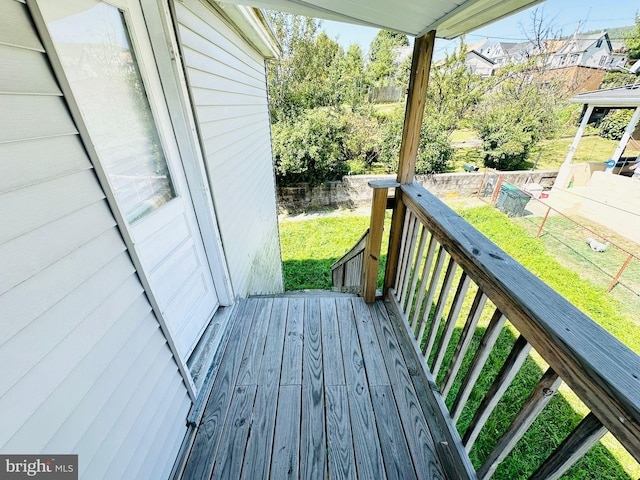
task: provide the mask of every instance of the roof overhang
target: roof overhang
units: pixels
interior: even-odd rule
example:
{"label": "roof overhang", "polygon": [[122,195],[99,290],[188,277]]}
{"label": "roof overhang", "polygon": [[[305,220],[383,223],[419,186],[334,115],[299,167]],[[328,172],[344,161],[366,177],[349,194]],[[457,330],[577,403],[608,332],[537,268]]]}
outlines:
{"label": "roof overhang", "polygon": [[640,106],[640,84],[582,93],[570,99],[570,103],[587,104],[596,107],[627,108],[634,108]]}
{"label": "roof overhang", "polygon": [[420,1],[410,0],[238,0],[223,0],[227,3],[250,5],[255,7],[286,12],[290,13],[401,32],[413,36],[421,36],[432,30],[436,30],[438,37],[448,39],[454,38],[544,1],[545,0],[424,0]]}

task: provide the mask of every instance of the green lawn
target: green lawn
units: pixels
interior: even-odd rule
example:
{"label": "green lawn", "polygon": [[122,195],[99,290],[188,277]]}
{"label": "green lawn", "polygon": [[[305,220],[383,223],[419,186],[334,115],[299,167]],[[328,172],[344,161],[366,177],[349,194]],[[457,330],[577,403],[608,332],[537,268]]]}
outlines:
{"label": "green lawn", "polygon": [[[602,288],[579,276],[559,262],[545,247],[544,239],[531,239],[523,228],[509,221],[507,217],[490,207],[481,207],[461,211],[462,215],[492,240],[635,351],[640,353],[640,338],[633,333],[637,327],[621,307],[620,301],[604,292]],[[348,251],[368,226],[368,218],[348,213],[342,216],[319,218],[305,221],[284,219],[280,226],[286,288],[290,290],[315,288],[330,289],[330,265]],[[554,397],[545,410],[513,452],[499,468],[494,478],[501,479],[524,478],[534,472],[539,458],[550,453],[587,412],[586,408],[569,388],[561,388],[561,394]],[[478,466],[516,413],[546,367],[539,355],[532,354],[516,378],[486,425],[471,452],[472,461]],[[640,475],[640,465],[608,434],[605,439],[576,465],[564,478],[581,479],[637,479]],[[505,328],[458,423],[459,429],[464,429],[471,419],[471,413],[479,404],[514,342],[517,334],[513,328]],[[477,345],[489,319],[483,318],[473,341]],[[451,343],[453,348],[460,334],[465,317],[464,310]],[[455,385],[447,400],[449,406],[459,386]],[[472,358],[464,358],[467,366]]]}

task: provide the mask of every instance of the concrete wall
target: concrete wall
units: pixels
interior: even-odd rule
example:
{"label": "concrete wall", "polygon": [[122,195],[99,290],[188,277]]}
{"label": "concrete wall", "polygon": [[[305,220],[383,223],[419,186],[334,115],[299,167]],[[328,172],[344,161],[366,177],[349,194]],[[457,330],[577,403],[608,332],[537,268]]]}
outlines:
{"label": "concrete wall", "polygon": [[[326,182],[313,188],[306,184],[289,187],[278,187],[278,203],[280,211],[297,211],[321,208],[340,207],[351,208],[370,205],[373,192],[367,183],[371,180],[394,179],[395,175],[360,175],[343,177],[342,181]],[[477,194],[484,177],[484,171],[474,173],[450,173],[431,175],[420,175],[416,177],[417,181],[435,195],[450,198],[471,196]],[[504,181],[520,187],[532,182],[540,184],[547,188],[552,186],[557,175],[557,171],[519,171],[515,172],[502,172]]]}

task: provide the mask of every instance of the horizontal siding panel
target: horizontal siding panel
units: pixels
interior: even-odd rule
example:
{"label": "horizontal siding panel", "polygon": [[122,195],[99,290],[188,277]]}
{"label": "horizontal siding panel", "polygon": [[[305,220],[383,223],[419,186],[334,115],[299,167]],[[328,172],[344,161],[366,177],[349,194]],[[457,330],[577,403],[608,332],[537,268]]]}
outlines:
{"label": "horizontal siding panel", "polygon": [[15,239],[0,245],[0,262],[3,266],[3,273],[0,279],[0,295],[36,274],[45,268],[74,251],[114,226],[115,222],[105,202],[98,202],[62,218],[55,222],[49,223],[40,228],[31,231]]}
{"label": "horizontal siding panel", "polygon": [[[150,371],[121,412],[117,420],[111,425],[109,433],[99,447],[99,451],[114,452],[114,457],[99,454],[95,455],[87,468],[94,478],[123,478],[106,476],[106,472],[114,458],[125,463],[129,459],[117,450],[125,447],[130,450],[131,446],[126,444],[132,432],[135,440],[136,429],[153,428],[149,425],[141,424],[140,420],[148,421],[150,418],[149,411],[153,413],[161,403],[167,401],[166,395],[172,381],[178,380],[174,375],[176,367],[170,356],[166,356],[158,361]],[[129,451],[129,453],[139,453]]]}
{"label": "horizontal siding panel", "polygon": [[104,194],[97,181],[92,170],[86,170],[81,172],[42,183],[36,184],[23,189],[0,195],[0,217],[6,222],[4,227],[0,232],[0,245],[46,223],[56,220],[99,201],[105,198]]}
{"label": "horizontal siding panel", "polygon": [[[259,159],[264,159],[264,156],[259,156],[259,152],[266,152],[271,160],[271,151],[268,143],[269,137],[265,135],[264,137],[254,136],[253,143],[249,143],[245,140],[241,140],[228,143],[224,142],[224,137],[215,137],[211,138],[206,142],[207,152],[214,152],[209,156],[207,153],[207,158],[216,168],[224,166],[230,172],[234,170],[237,172],[244,169],[251,178],[244,178],[245,182],[251,181],[253,176],[252,172],[257,168],[262,170]],[[241,190],[235,184],[235,189],[241,191],[246,195],[247,192],[245,184]],[[251,138],[240,134],[236,134],[238,139]],[[272,168],[272,163],[268,161],[268,166]],[[271,168],[267,168],[269,172],[272,172]]]}
{"label": "horizontal siding panel", "polygon": [[227,92],[222,92],[211,90],[194,87],[192,89],[194,100],[197,105],[251,105],[260,104],[264,99],[258,96]]}
{"label": "horizontal siding panel", "polygon": [[176,10],[179,23],[193,32],[197,33],[203,38],[225,51],[231,53],[248,67],[259,73],[263,70],[255,65],[263,63],[261,55],[255,50],[236,32],[229,27],[210,9],[198,1],[188,1],[188,8],[181,3],[176,3]]}
{"label": "horizontal siding panel", "polygon": [[80,171],[92,168],[80,139],[78,135],[65,135],[67,136],[35,139],[12,143],[0,144],[0,186],[0,193],[2,193]]}
{"label": "horizontal siding panel", "polygon": [[159,327],[153,314],[149,313],[144,317],[140,317],[131,323],[136,324],[133,334],[126,338],[120,339],[126,343],[119,350],[115,344],[110,357],[110,362],[98,379],[93,384],[80,401],[75,405],[71,414],[56,432],[44,448],[45,451],[62,451],[75,452],[78,441],[92,425],[106,403],[112,395],[116,395],[119,386],[127,375],[142,375],[145,371],[141,367],[144,358],[149,355],[155,356],[163,348],[158,337]]}
{"label": "horizontal siding panel", "polygon": [[0,331],[0,346],[36,318],[51,308],[94,275],[126,249],[119,233],[114,227],[104,233],[87,243],[71,254],[66,256],[24,282],[0,296],[0,310],[3,314],[3,325]]}
{"label": "horizontal siding panel", "polygon": [[72,416],[76,407],[95,384],[102,379],[104,372],[112,361],[112,356],[120,351],[129,337],[137,332],[143,319],[149,314],[150,308],[144,297],[140,296],[120,319],[106,333],[76,367],[60,384],[41,406],[32,414],[10,441],[12,448],[27,451],[39,452],[47,449],[52,452],[65,450],[57,450],[47,446],[53,436]]}
{"label": "horizontal siding panel", "polygon": [[[121,255],[34,321],[26,325],[0,348],[0,365],[12,365],[12,368],[0,371],[0,397],[54,349],[90,315],[126,283],[131,290],[126,292],[127,296],[141,292],[132,276],[133,268],[125,255]],[[30,348],[24,352],[24,344],[29,344]]]}
{"label": "horizontal siding panel", "polygon": [[0,95],[0,111],[5,113],[0,116],[0,143],[78,133],[67,111],[62,97],[55,97],[24,95]]}
{"label": "horizontal siding panel", "polygon": [[202,134],[205,141],[218,136],[224,136],[239,131],[243,131],[245,136],[254,129],[259,128],[270,127],[263,114],[257,114],[241,118],[236,118],[216,121],[212,121],[205,123],[201,123]]}
{"label": "horizontal siding panel", "polygon": [[[165,364],[167,357],[164,343],[155,340],[149,344],[149,348],[131,371],[124,374],[120,383],[112,395],[108,396],[106,402],[102,405],[98,415],[85,433],[79,440],[74,449],[86,467],[91,464],[95,456],[103,454],[101,445],[122,413],[131,402],[140,395],[147,398]],[[158,329],[156,337],[164,339]]]}
{"label": "horizontal siding panel", "polygon": [[2,15],[0,15],[0,44],[19,46],[25,48],[41,51],[45,51],[44,50],[32,25],[29,13],[26,5],[12,0],[3,0]]}
{"label": "horizontal siding panel", "polygon": [[216,75],[198,70],[190,69],[189,74],[190,83],[194,87],[232,93],[237,93],[264,98],[264,85],[252,85],[243,83],[234,79]]}
{"label": "horizontal siding panel", "polygon": [[50,68],[45,55],[41,52],[0,44],[0,63],[3,67],[0,71],[0,94],[15,93],[50,95],[58,95],[62,94],[50,72]]}
{"label": "horizontal siding panel", "polygon": [[244,117],[261,116],[268,118],[268,108],[266,102],[263,104],[256,104],[240,106],[213,106],[197,105],[198,120],[201,125],[217,121],[218,122],[223,122],[228,119],[230,120]]}
{"label": "horizontal siding panel", "polygon": [[[154,393],[152,397],[155,403],[142,410],[132,423],[126,439],[122,441],[116,456],[117,461],[113,461],[109,464],[104,472],[104,478],[111,478],[116,479],[130,476],[137,479],[142,477],[133,476],[131,464],[134,458],[144,457],[149,450],[155,453],[162,450],[153,447],[154,441],[166,426],[168,409],[174,414],[180,409],[175,409],[174,405],[179,405],[184,396],[184,391],[179,388],[181,378],[176,368],[169,368],[163,378],[167,380],[163,382],[166,387],[161,391]],[[181,419],[176,419],[179,425]]]}
{"label": "horizontal siding panel", "polygon": [[[7,425],[10,421],[14,424],[22,425],[30,416],[55,390],[66,376],[74,369],[100,338],[120,317],[126,314],[129,308],[140,295],[142,289],[135,287],[137,281],[133,280],[123,284],[73,331],[30,371],[28,375],[24,377],[0,399],[0,417],[2,426]],[[0,439],[1,446],[9,439],[4,437],[15,433],[8,428],[3,428]],[[10,415],[11,418],[2,418]]]}

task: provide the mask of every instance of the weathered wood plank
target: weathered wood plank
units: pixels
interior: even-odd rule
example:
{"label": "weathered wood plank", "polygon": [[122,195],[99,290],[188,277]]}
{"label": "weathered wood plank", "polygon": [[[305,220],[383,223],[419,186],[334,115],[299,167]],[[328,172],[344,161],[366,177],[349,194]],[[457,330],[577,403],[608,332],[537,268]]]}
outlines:
{"label": "weathered wood plank", "polygon": [[354,452],[351,422],[350,418],[347,391],[347,387],[343,385],[325,385],[327,433],[327,450],[329,479],[357,479]]}
{"label": "weathered wood plank", "polygon": [[416,478],[416,474],[400,422],[392,391],[390,385],[371,385],[371,394],[381,446],[387,478],[400,480]]}
{"label": "weathered wood plank", "polygon": [[243,356],[241,362],[236,385],[256,385],[258,382],[265,343],[267,330],[269,326],[273,301],[274,300],[266,298],[258,302],[256,310],[253,316],[251,328],[251,333],[248,337]]}
{"label": "weathered wood plank", "polygon": [[484,334],[470,367],[465,376],[451,409],[451,416],[455,424],[460,417],[464,407],[485,363],[488,358],[506,320],[506,318],[497,308]]}
{"label": "weathered wood plank", "polygon": [[415,253],[415,249],[420,223],[415,216],[411,216],[412,220],[410,227],[410,232],[409,243],[406,252],[406,257],[404,261],[403,272],[400,286],[399,284],[400,292],[400,299],[402,306],[407,295],[407,290],[412,272],[413,261]]}
{"label": "weathered wood plank", "polygon": [[301,385],[281,385],[279,395],[271,466],[270,479],[281,479],[288,478],[295,479],[299,478],[300,460],[300,441]]}
{"label": "weathered wood plank", "polygon": [[576,428],[562,443],[545,461],[530,478],[530,480],[555,480],[559,478],[577,461],[583,456],[607,433],[607,429],[603,426],[600,420],[591,411],[580,423]]}
{"label": "weathered wood plank", "polygon": [[507,457],[557,391],[562,381],[558,374],[549,367],[532,392],[529,398],[520,411],[487,458],[477,473],[480,480],[486,480],[492,477],[500,463]]}
{"label": "weathered wood plank", "polygon": [[406,301],[404,304],[404,309],[405,315],[408,319],[410,314],[417,286],[418,279],[420,276],[420,269],[424,256],[424,252],[426,245],[426,241],[429,234],[428,230],[422,226],[421,230],[419,246],[416,252],[414,265],[412,270],[413,272],[411,284],[406,293]]}
{"label": "weathered wood plank", "polygon": [[301,385],[302,381],[303,341],[304,315],[304,299],[300,298],[293,298],[289,300],[283,357],[281,380],[281,385]]}
{"label": "weathered wood plank", "polygon": [[373,192],[369,232],[366,243],[366,247],[363,259],[363,280],[362,291],[364,299],[367,303],[371,303],[375,300],[383,231],[388,192],[388,188],[376,188]]}
{"label": "weathered wood plank", "polygon": [[475,414],[463,438],[463,443],[468,452],[470,451],[482,428],[504,394],[525,361],[532,347],[523,336],[519,336],[504,364],[482,401]]}
{"label": "weathered wood plank", "polygon": [[275,298],[273,302],[271,317],[261,367],[256,398],[251,424],[251,428],[246,451],[244,455],[244,465],[242,471],[242,478],[250,480],[261,478],[268,478],[270,466],[278,400],[279,383],[282,361],[282,354],[285,334],[288,300],[281,298]]}
{"label": "weathered wood plank", "polygon": [[437,379],[439,371],[452,335],[461,310],[466,297],[470,282],[470,278],[463,272],[459,282],[449,314],[437,348],[432,370],[435,379]]}
{"label": "weathered wood plank", "polygon": [[402,227],[404,223],[406,209],[402,200],[402,190],[396,187],[395,196],[395,207],[392,216],[386,266],[383,287],[383,295],[386,296],[390,288],[395,288],[395,282],[398,268],[399,252],[401,247],[402,235]]}
{"label": "weathered wood plank", "polygon": [[379,303],[371,307],[372,316],[382,348],[383,354],[391,380],[392,389],[398,409],[403,428],[418,478],[425,479],[440,479],[445,478],[435,450],[434,440],[430,432],[429,426],[423,412],[410,375],[391,324],[383,304]]}
{"label": "weathered wood plank", "polygon": [[406,320],[402,316],[402,311],[393,291],[391,290],[388,304],[387,302],[390,322],[394,329],[399,346],[412,379],[417,396],[425,416],[430,419],[429,430],[434,440],[439,460],[448,478],[463,479],[476,479],[475,469],[465,451],[458,433],[450,419],[449,414],[442,398],[437,392],[436,386],[423,358],[419,344]]}
{"label": "weathered wood plank", "polygon": [[334,299],[323,298],[320,305],[321,311],[321,321],[323,373],[325,385],[345,385],[344,369],[342,360],[340,343],[341,343],[338,327],[338,321],[336,309],[336,304]]}
{"label": "weathered wood plank", "polygon": [[235,479],[240,478],[244,454],[250,427],[250,422],[257,386],[253,385],[241,385],[236,387],[226,418],[226,422],[217,453],[212,478],[219,479]]}
{"label": "weathered wood plank", "polygon": [[338,321],[341,338],[342,357],[344,362],[345,376],[348,388],[349,408],[353,435],[355,456],[359,478],[385,478],[379,441],[374,419],[374,415],[368,388],[364,362],[354,318],[352,303],[347,299],[336,299]]}
{"label": "weathered wood plank", "polygon": [[409,211],[405,214],[399,249],[397,271],[395,281],[393,285],[397,293],[400,290],[405,268],[409,235],[412,223],[415,217]]}
{"label": "weathered wood plank", "polygon": [[183,474],[183,478],[196,480],[209,477],[213,468],[215,459],[214,455],[218,447],[225,419],[235,385],[236,378],[253,316],[258,302],[254,299],[242,300],[237,313],[237,319],[226,349],[219,371],[216,376],[210,397],[199,427],[190,455],[190,459]]}
{"label": "weathered wood plank", "polygon": [[301,456],[304,460],[301,464],[300,476],[305,479],[326,478],[326,439],[325,435],[324,394],[321,334],[321,315],[320,302],[318,298],[308,298],[306,302],[306,313],[304,325],[303,370],[304,385],[302,391],[302,422],[300,448]]}
{"label": "weathered wood plank", "polygon": [[389,385],[389,379],[380,347],[373,323],[370,310],[360,298],[354,298],[353,305],[357,329],[369,385]]}
{"label": "weathered wood plank", "polygon": [[475,331],[487,301],[486,295],[479,289],[478,289],[464,326],[457,346],[448,369],[443,380],[443,385],[441,389],[443,398],[446,398],[455,380],[472,340]]}

